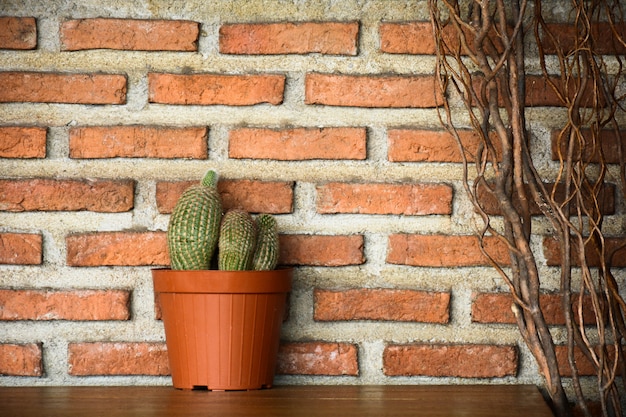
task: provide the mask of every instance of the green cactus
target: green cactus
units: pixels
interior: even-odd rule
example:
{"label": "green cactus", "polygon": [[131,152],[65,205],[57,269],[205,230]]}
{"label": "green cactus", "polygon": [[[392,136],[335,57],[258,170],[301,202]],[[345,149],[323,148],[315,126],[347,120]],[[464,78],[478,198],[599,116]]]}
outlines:
{"label": "green cactus", "polygon": [[273,270],[278,263],[279,255],[279,243],[277,223],[274,217],[269,214],[261,214],[256,218],[256,222],[258,231],[256,249],[253,257],[252,266],[252,270]]}
{"label": "green cactus", "polygon": [[239,209],[231,209],[224,215],[220,229],[220,236],[218,246],[218,266],[220,270],[250,270],[255,248],[257,231],[255,222],[247,211]]}
{"label": "green cactus", "polygon": [[220,196],[217,190],[217,174],[210,169],[203,178],[200,184],[193,185],[184,192],[178,201],[170,218],[167,234],[167,240],[172,270],[190,270],[209,269],[210,262],[218,242],[220,222],[222,215],[222,206]]}

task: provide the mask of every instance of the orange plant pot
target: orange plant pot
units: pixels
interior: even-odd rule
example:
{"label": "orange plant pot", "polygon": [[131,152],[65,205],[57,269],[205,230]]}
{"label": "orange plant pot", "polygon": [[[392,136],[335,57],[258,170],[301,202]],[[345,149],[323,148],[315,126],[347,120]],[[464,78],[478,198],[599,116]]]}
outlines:
{"label": "orange plant pot", "polygon": [[205,388],[211,390],[251,390],[271,387],[273,382],[287,295],[291,288],[293,269],[287,268],[268,271],[222,271],[212,270],[186,271],[166,269],[153,269],[152,273],[155,293],[159,294],[171,372],[174,387],[181,389]]}

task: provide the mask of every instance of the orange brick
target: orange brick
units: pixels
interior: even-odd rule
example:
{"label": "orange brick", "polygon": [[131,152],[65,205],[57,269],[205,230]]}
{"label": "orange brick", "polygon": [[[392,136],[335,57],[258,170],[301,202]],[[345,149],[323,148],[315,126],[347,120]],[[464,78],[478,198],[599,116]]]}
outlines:
{"label": "orange brick", "polygon": [[330,183],[317,187],[317,211],[322,214],[335,213],[426,215],[437,214],[452,214],[452,187],[442,184],[364,184]]}
{"label": "orange brick", "polygon": [[[574,160],[582,160],[586,162],[599,162],[603,158],[606,163],[613,164],[620,164],[620,147],[626,154],[626,132],[622,131],[617,134],[614,130],[600,130],[598,141],[600,146],[592,149],[588,147],[583,155],[579,155],[580,151],[577,142],[574,146],[574,155],[578,155]],[[560,131],[553,131],[551,139],[552,145],[552,159],[556,161],[560,160],[559,152],[565,158],[567,154],[568,140],[567,136],[560,140]],[[591,130],[582,130],[583,136],[586,140],[591,141]],[[602,153],[600,156],[600,149]]]}
{"label": "orange brick", "polygon": [[166,232],[101,232],[99,233],[92,233],[71,235],[66,237],[67,255],[67,265],[77,267],[110,266],[169,266],[169,257],[167,251]]}
{"label": "orange brick", "polygon": [[163,376],[170,375],[169,365],[165,343],[133,342],[94,342],[92,343],[70,343],[68,349],[68,358],[69,374],[73,376],[120,375],[146,375]]}
{"label": "orange brick", "polygon": [[[387,257],[387,263],[417,266],[436,267],[472,266],[489,265],[487,258],[483,255],[480,249],[478,237],[472,236],[427,235],[407,234],[394,234],[389,236],[389,249]],[[496,238],[487,236],[485,240],[485,249],[500,265],[506,265],[510,263],[507,247]]]}
{"label": "orange brick", "polygon": [[[619,41],[613,30],[617,32],[622,39],[626,38],[626,24],[616,24],[612,29],[608,22],[598,23],[591,23],[590,38],[593,43],[594,53],[601,54],[626,54],[626,46]],[[564,54],[570,54],[575,48],[576,30],[575,26],[569,23],[550,23],[547,26],[552,36],[554,36],[558,45],[562,50]],[[555,54],[557,49],[552,41],[550,37],[545,36],[543,42],[544,53],[549,54]]]}
{"label": "orange brick", "polygon": [[0,289],[0,320],[14,321],[19,320],[37,320],[41,321],[58,320],[92,321],[103,320],[128,320],[130,316],[129,304],[130,300],[130,292],[122,290],[20,290]]}
{"label": "orange brick", "polygon": [[47,129],[39,127],[26,127],[16,126],[14,127],[0,127],[0,158],[18,158],[22,159],[31,158],[46,158],[46,147]]}
{"label": "orange brick", "polygon": [[358,355],[358,349],[356,345],[345,343],[317,342],[293,342],[291,343],[283,343],[279,350],[277,369],[277,374],[304,375],[319,375],[338,376],[342,375],[359,376]]}
{"label": "orange brick", "polygon": [[221,53],[230,54],[300,54],[315,53],[339,55],[356,55],[358,38],[359,26],[358,22],[343,23],[339,22],[306,22],[296,23],[288,22],[286,23],[235,24],[227,24],[220,27],[219,36],[219,47]]}
{"label": "orange brick", "polygon": [[404,54],[419,54],[434,55],[436,51],[435,46],[432,23],[425,21],[423,22],[404,22],[400,23],[392,22],[384,22],[379,25],[380,46],[381,52],[387,53]]}
{"label": "orange brick", "polygon": [[[580,376],[596,376],[597,373],[593,363],[583,352],[577,345],[574,349],[574,359],[579,377]],[[567,345],[559,345],[555,347],[558,366],[561,376],[568,377],[572,377],[572,371],[569,362],[568,353],[569,351]],[[615,359],[615,348],[612,344],[606,347],[605,358],[609,367],[612,367]],[[600,354],[599,347],[595,345],[594,350],[597,356]],[[622,364],[624,351],[620,357],[620,362],[618,365],[618,369]]]}
{"label": "orange brick", "polygon": [[174,128],[151,126],[114,126],[110,127],[88,127],[72,128],[69,133],[70,158],[113,158],[118,157],[141,158],[185,158],[206,159],[208,155],[208,148],[207,141],[208,129],[204,127]]}
{"label": "orange brick", "polygon": [[146,51],[197,51],[197,42],[199,35],[199,23],[190,21],[172,20],[145,20],[93,18],[64,21],[61,26],[61,50],[68,51],[95,49],[133,50]]}
{"label": "orange brick", "polygon": [[[449,132],[445,131],[417,130],[418,129],[392,129],[388,131],[388,160],[394,162],[448,162],[459,163],[463,162],[462,154],[456,141]],[[465,150],[467,161],[474,161],[476,152],[481,141],[476,133],[468,130],[466,131],[461,130],[459,132],[459,138]],[[499,149],[497,149],[497,159],[501,158]],[[495,144],[500,144],[496,139]]]}
{"label": "orange brick", "polygon": [[444,292],[431,292],[411,290],[389,289],[355,289],[336,291],[316,289],[314,293],[315,302],[314,311],[314,319],[320,321],[374,320],[417,322],[437,323],[442,324],[449,321],[450,293]]}
{"label": "orange brick", "polygon": [[364,240],[362,235],[348,235],[344,236],[326,235],[280,235],[280,264],[289,265],[339,266],[354,265],[358,265],[365,262],[363,251]]}
{"label": "orange brick", "polygon": [[126,102],[127,81],[126,76],[114,74],[69,74],[38,72],[0,72],[0,85],[4,85],[0,92],[0,102],[35,102],[81,104],[122,104]]}
{"label": "orange brick", "polygon": [[229,138],[229,158],[269,159],[276,160],[346,159],[353,160],[364,160],[367,155],[367,133],[365,128],[330,128],[267,129],[259,128],[240,128],[230,131]]}
{"label": "orange brick", "polygon": [[72,211],[87,210],[97,212],[124,212],[132,209],[134,202],[134,180],[92,180],[70,179],[0,179],[0,210],[20,212],[25,211]]}
{"label": "orange brick", "polygon": [[413,344],[408,345],[388,345],[385,349],[383,355],[383,366],[384,374],[388,376],[421,376],[475,378],[499,378],[507,376],[516,376],[518,367],[518,353],[515,346],[482,345]]}
{"label": "orange brick", "polygon": [[37,27],[35,18],[31,17],[18,17],[4,16],[0,18],[0,49],[27,50],[35,49],[37,45]]}
{"label": "orange brick", "polygon": [[403,76],[399,75],[385,76],[343,75],[333,74],[308,73],[306,77],[305,84],[305,104],[317,104],[333,106],[396,108],[424,108],[435,107],[442,104],[442,97],[435,96],[434,77],[430,76]]}
{"label": "orange brick", "polygon": [[[221,196],[224,209],[240,207],[251,213],[285,214],[293,212],[293,182],[280,182],[245,180],[225,180],[218,180],[218,190]],[[156,199],[159,212],[166,214],[171,213],[182,193],[190,186],[199,182],[197,181],[175,181],[173,182],[158,182],[156,189]]]}
{"label": "orange brick", "polygon": [[282,103],[285,83],[285,75],[234,75],[212,74],[173,74],[151,73],[148,75],[149,91],[149,102],[154,103],[192,105],[222,105],[243,106],[267,103],[276,105]]}
{"label": "orange brick", "polygon": [[[626,267],[626,237],[604,237],[605,250],[608,256],[613,256],[610,260],[612,267]],[[551,236],[546,236],[543,243],[544,249],[544,255],[549,266],[560,266],[560,246],[557,240]],[[585,255],[589,266],[594,267],[600,266],[600,260],[597,253],[589,243],[585,248]],[[572,264],[579,267],[579,263],[576,254],[577,250],[576,248],[577,244],[574,241],[571,249],[572,257]]]}
{"label": "orange brick", "polygon": [[[481,293],[474,295],[472,302],[472,321],[478,323],[490,323],[513,324],[517,323],[511,309],[513,302],[512,296],[508,293]],[[548,325],[565,325],[565,317],[562,304],[562,297],[558,294],[542,294],[540,297],[540,303],[541,309]],[[592,308],[591,298],[588,296],[583,297],[583,319],[586,324],[591,324],[595,323],[595,317]],[[574,295],[572,303],[576,307],[580,296]],[[575,321],[578,322],[578,317],[575,312]]]}
{"label": "orange brick", "polygon": [[41,234],[17,233],[0,233],[0,264],[29,265],[38,265],[42,263],[43,253],[43,240]]}
{"label": "orange brick", "polygon": [[43,364],[43,356],[41,344],[36,343],[22,344],[14,344],[6,343],[0,345],[0,375],[30,377],[40,377],[44,375]]}

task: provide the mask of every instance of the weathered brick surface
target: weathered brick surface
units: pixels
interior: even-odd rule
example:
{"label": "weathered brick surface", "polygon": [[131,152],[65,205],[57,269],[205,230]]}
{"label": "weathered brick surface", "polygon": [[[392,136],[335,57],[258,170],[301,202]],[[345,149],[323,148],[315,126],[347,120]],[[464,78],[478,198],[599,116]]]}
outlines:
{"label": "weathered brick surface", "polygon": [[316,342],[294,342],[281,344],[278,357],[277,370],[278,374],[322,375],[335,376],[343,375],[356,376],[359,374],[358,358],[358,349],[356,345],[348,343]]}
{"label": "weathered brick surface", "polygon": [[[584,155],[580,155],[580,150],[577,139],[574,143],[574,155],[576,155],[576,160],[582,159],[583,161],[598,162],[603,158],[606,163],[613,164],[620,164],[620,145],[623,153],[626,153],[626,132],[622,131],[618,133],[608,130],[601,130],[597,139],[600,146],[596,148],[596,152],[587,151]],[[558,161],[562,158],[566,158],[569,140],[567,135],[562,135],[561,131],[553,131],[551,136],[552,148],[552,159]],[[590,130],[582,130],[583,136],[586,140],[591,141],[592,139]]]}
{"label": "weathered brick surface", "polygon": [[37,45],[37,26],[35,18],[31,17],[0,16],[0,49],[25,50],[35,49]]}
{"label": "weathered brick surface", "polygon": [[310,22],[292,23],[237,24],[227,24],[220,27],[219,48],[221,53],[230,54],[300,54],[315,53],[341,55],[356,55],[359,29],[358,22],[343,23],[339,22]]}
{"label": "weathered brick surface", "polygon": [[[481,251],[478,238],[474,236],[393,234],[389,236],[389,248],[387,256],[387,263],[417,266],[438,267],[472,266],[489,265],[488,261]],[[510,262],[508,251],[506,246],[496,238],[487,236],[485,240],[485,251],[499,263],[504,265]]]}
{"label": "weathered brick surface", "polygon": [[147,20],[96,18],[94,19],[81,19],[64,21],[61,25],[61,49],[67,51],[91,49],[139,50],[148,51],[196,51],[199,34],[199,23],[190,21],[170,20]]}
{"label": "weathered brick surface", "polygon": [[40,127],[10,126],[5,127],[0,127],[0,158],[19,158],[23,159],[34,158],[46,158],[46,149],[47,129]]}
{"label": "weathered brick surface", "polygon": [[96,232],[92,233],[71,235],[66,237],[67,255],[67,265],[81,267],[106,266],[150,266],[155,265],[164,266],[169,265],[169,258],[167,252],[166,236],[164,232]]}
{"label": "weathered brick surface", "polygon": [[[458,163],[463,162],[463,157],[456,141],[449,132],[445,131],[424,130],[414,129],[392,129],[388,131],[388,143],[389,145],[388,156],[389,161],[396,162],[451,162]],[[461,130],[457,133],[466,151],[465,157],[470,161],[474,161],[480,142],[478,135],[472,131],[465,131]],[[500,142],[495,140],[496,146]],[[497,149],[498,155],[500,159],[499,149]]]}
{"label": "weathered brick surface", "polygon": [[[218,188],[224,209],[240,207],[252,213],[263,213],[278,214],[291,213],[293,209],[293,182],[256,181],[252,180],[233,180],[223,179],[218,181]],[[157,183],[156,194],[157,207],[160,213],[171,213],[182,193],[190,186],[199,181],[180,181],[168,182],[164,181]]]}
{"label": "weathered brick surface", "polygon": [[365,262],[363,251],[364,240],[362,235],[350,235],[346,236],[336,235],[280,235],[280,264],[299,265],[334,266],[359,265]]}
{"label": "weathered brick surface", "polygon": [[92,343],[70,343],[68,349],[68,373],[73,376],[118,375],[153,375],[162,376],[170,374],[166,345],[159,342],[152,343],[146,342],[94,342]]}
{"label": "weathered brick surface", "polygon": [[[482,323],[494,323],[515,324],[516,320],[511,309],[513,302],[511,295],[507,293],[480,293],[473,296],[471,313],[473,322]],[[565,325],[565,318],[561,296],[557,294],[544,294],[540,296],[540,305],[546,321],[550,325]],[[583,297],[583,319],[586,324],[591,324],[595,323],[595,317],[592,308],[591,298],[588,296]],[[572,302],[576,313],[579,300],[579,296],[574,296]],[[574,312],[574,320],[578,322],[578,315]]]}
{"label": "weathered brick surface", "polygon": [[[594,46],[594,51],[599,54],[626,54],[626,46],[618,40],[618,38],[613,31],[615,30],[622,39],[626,38],[626,25],[617,23],[613,28],[607,23],[600,23],[593,22],[590,27],[590,36]],[[551,23],[546,26],[555,39],[559,48],[566,54],[572,52],[575,47],[574,42],[576,29],[573,25],[566,23]],[[550,37],[544,36],[544,52],[547,54],[555,54],[557,49]]]}
{"label": "weathered brick surface", "polygon": [[315,289],[314,294],[314,319],[320,321],[374,320],[393,321],[405,321],[435,323],[443,324],[449,321],[450,293],[444,292],[433,292],[399,289],[366,289],[332,290]]}
{"label": "weathered brick surface", "polygon": [[435,45],[432,24],[426,20],[421,22],[384,22],[379,25],[380,48],[381,52],[387,53],[410,54],[423,54],[434,55],[435,51]]}
{"label": "weathered brick surface", "polygon": [[111,74],[80,74],[37,72],[0,72],[0,85],[4,85],[0,92],[0,102],[32,102],[55,103],[86,104],[124,104],[126,100],[127,81],[125,75]]}
{"label": "weathered brick surface", "polygon": [[40,321],[59,320],[91,321],[104,320],[128,320],[130,316],[130,292],[125,290],[22,290],[0,289],[0,320],[10,321],[21,320],[36,320]]}
{"label": "weathered brick surface", "polygon": [[204,127],[174,128],[155,126],[114,126],[110,127],[83,127],[71,129],[69,138],[70,158],[113,158],[118,157],[141,158],[183,158],[204,159],[208,158],[208,146],[207,141],[208,129]]}
{"label": "weathered brick surface", "polygon": [[97,212],[124,212],[132,209],[134,204],[134,180],[106,180],[102,179],[92,180],[70,179],[0,179],[0,210],[17,212],[26,211],[74,211],[85,210]]}
{"label": "weathered brick surface", "polygon": [[363,184],[341,183],[329,183],[317,187],[317,211],[322,214],[335,213],[384,214],[419,215],[444,214],[450,214],[452,210],[452,190],[450,186],[442,184]]}
{"label": "weathered brick surface", "polygon": [[149,102],[154,103],[188,105],[222,105],[243,106],[267,103],[276,105],[282,103],[285,80],[285,75],[234,75],[212,74],[176,74],[150,73],[148,77],[149,89]]}
{"label": "weathered brick surface", "polygon": [[476,378],[499,378],[507,376],[516,376],[518,367],[518,353],[516,347],[512,346],[484,345],[456,345],[434,344],[412,344],[408,345],[388,345],[385,349],[383,355],[383,365],[385,376],[422,376]]}
{"label": "weathered brick surface", "polygon": [[[607,259],[613,267],[617,267],[621,268],[626,267],[626,238],[622,237],[606,237],[604,240],[606,254],[612,258]],[[560,265],[560,246],[557,239],[546,235],[543,242],[544,255],[546,259],[547,265],[554,266]],[[600,266],[600,260],[596,251],[588,244],[585,248],[586,257],[588,265],[593,267]],[[572,264],[579,265],[576,253],[576,242],[574,242],[572,249]]]}
{"label": "weathered brick surface", "polygon": [[43,253],[43,239],[41,234],[27,233],[0,233],[0,264],[29,265],[38,265],[42,263]]}
{"label": "weathered brick surface", "polygon": [[42,346],[38,343],[17,344],[7,343],[0,343],[0,376],[40,377],[44,375]]}
{"label": "weathered brick surface", "polygon": [[289,160],[335,159],[362,160],[367,157],[367,133],[365,128],[343,128],[330,127],[326,128],[302,128],[284,129],[240,128],[231,130],[229,136],[229,158],[245,158],[256,159]]}
{"label": "weathered brick surface", "polygon": [[306,75],[305,86],[305,104],[315,104],[333,106],[364,107],[369,108],[377,107],[404,108],[424,108],[435,107],[442,104],[441,97],[435,97],[434,86],[434,78],[430,76],[402,76],[398,75],[382,76],[346,75],[333,74],[311,73]]}

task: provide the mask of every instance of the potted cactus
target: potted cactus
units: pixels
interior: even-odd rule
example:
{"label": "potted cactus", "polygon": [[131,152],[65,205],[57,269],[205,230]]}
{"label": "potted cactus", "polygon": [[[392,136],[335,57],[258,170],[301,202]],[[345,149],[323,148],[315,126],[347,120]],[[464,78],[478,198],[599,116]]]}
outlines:
{"label": "potted cactus", "polygon": [[254,218],[242,209],[231,209],[223,213],[221,200],[217,188],[217,174],[210,169],[199,184],[193,185],[184,192],[176,204],[168,225],[167,238],[171,268],[152,270],[154,289],[160,300],[173,385],[178,389],[243,390],[268,388],[272,385],[287,294],[291,288],[292,268],[276,268],[279,254],[276,220],[270,214],[259,214]]}

